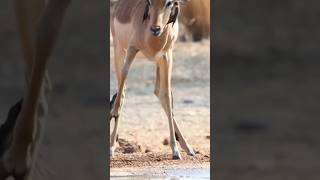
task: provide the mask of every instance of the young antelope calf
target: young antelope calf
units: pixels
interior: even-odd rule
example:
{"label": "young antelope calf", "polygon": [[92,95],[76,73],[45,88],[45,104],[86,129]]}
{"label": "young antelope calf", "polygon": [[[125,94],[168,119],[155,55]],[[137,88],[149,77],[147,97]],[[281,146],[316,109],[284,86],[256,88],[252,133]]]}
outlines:
{"label": "young antelope calf", "polygon": [[117,92],[113,97],[111,103],[112,108],[110,114],[110,122],[113,117],[115,121],[114,129],[111,135],[110,152],[111,157],[114,154],[119,116],[123,105],[124,97],[125,82],[131,65],[136,55],[139,51],[147,57],[148,59],[156,64],[156,80],[154,93],[159,99],[169,121],[170,135],[170,143],[173,154],[173,159],[181,159],[181,155],[177,147],[176,138],[182,147],[189,155],[195,155],[192,149],[188,144],[181,132],[178,125],[173,116],[172,107],[171,79],[172,63],[172,52],[173,46],[178,36],[178,24],[177,20],[180,10],[179,3],[186,0],[119,0],[116,5],[110,21],[114,45],[115,61],[114,59],[116,77],[118,84],[118,88]]}

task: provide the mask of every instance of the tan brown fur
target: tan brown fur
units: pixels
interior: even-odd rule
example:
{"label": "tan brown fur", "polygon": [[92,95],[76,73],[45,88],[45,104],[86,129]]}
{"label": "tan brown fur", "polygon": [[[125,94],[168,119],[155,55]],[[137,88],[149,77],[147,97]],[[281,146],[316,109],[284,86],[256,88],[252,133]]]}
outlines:
{"label": "tan brown fur", "polygon": [[130,21],[132,14],[132,10],[133,12],[135,8],[133,8],[137,5],[137,1],[132,0],[126,1],[120,1],[116,4],[115,9],[116,14],[114,14],[114,17],[118,19],[120,23],[126,23],[130,22]]}
{"label": "tan brown fur", "polygon": [[189,33],[191,33],[192,36],[194,41],[198,41],[204,38],[208,38],[210,35],[210,0],[190,0],[189,2],[182,5],[181,8],[182,9],[180,19],[182,23],[183,24],[184,24]]}

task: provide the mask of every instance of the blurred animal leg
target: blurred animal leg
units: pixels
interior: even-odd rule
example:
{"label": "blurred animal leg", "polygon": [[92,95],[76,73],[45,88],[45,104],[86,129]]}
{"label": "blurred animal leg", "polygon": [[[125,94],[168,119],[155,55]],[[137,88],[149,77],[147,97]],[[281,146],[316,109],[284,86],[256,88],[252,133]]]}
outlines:
{"label": "blurred animal leg", "polygon": [[[45,5],[44,0],[35,0],[31,1],[21,0],[14,0],[14,8],[15,12],[18,31],[20,36],[20,40],[23,56],[25,67],[25,76],[26,86],[28,89],[31,76],[33,63],[34,53],[34,33],[36,25],[37,20],[39,20],[42,11]],[[14,129],[16,125],[17,119],[21,109],[23,99],[21,99],[15,105],[10,108],[7,119],[2,126],[1,131],[1,138],[6,142],[6,146],[4,152],[0,155],[2,159],[3,164],[0,171],[0,179],[4,179],[4,178],[12,175],[11,171],[14,165],[7,160],[8,151],[12,142],[12,138]],[[42,113],[38,113],[38,117],[34,118],[34,122],[38,123],[40,118],[42,117]],[[41,109],[45,109],[46,105],[45,101],[39,105]],[[38,125],[36,129],[40,129],[40,125]]]}
{"label": "blurred animal leg", "polygon": [[5,165],[10,169],[13,177],[17,180],[24,180],[31,179],[31,176],[35,160],[37,145],[39,144],[39,140],[37,136],[39,123],[34,120],[37,119],[37,110],[38,104],[41,98],[41,93],[46,72],[46,67],[48,59],[51,53],[58,34],[58,31],[61,25],[64,14],[69,4],[70,0],[51,0],[42,12],[40,20],[37,24],[35,29],[34,44],[34,54],[30,79],[28,89],[25,95],[21,110],[14,129],[11,146],[5,156]]}

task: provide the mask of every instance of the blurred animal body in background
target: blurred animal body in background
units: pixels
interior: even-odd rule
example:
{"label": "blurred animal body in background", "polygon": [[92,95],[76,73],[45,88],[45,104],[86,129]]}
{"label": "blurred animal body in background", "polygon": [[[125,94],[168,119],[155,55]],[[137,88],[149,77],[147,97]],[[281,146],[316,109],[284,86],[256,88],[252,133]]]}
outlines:
{"label": "blurred animal body in background", "polygon": [[186,33],[191,35],[194,42],[195,41],[199,41],[210,36],[210,0],[189,0],[189,2],[182,5],[181,8],[181,14],[179,19],[181,24],[182,23],[185,27]]}

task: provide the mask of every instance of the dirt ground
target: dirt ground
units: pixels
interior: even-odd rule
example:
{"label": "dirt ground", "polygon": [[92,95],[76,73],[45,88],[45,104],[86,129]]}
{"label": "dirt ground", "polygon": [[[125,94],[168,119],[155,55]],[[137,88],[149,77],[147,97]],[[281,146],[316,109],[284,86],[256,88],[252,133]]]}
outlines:
{"label": "dirt ground", "polygon": [[[164,145],[163,141],[169,138],[169,130],[168,121],[164,112],[161,107],[158,98],[153,94],[155,73],[154,63],[148,61],[140,54],[135,61],[129,74],[127,82],[127,87],[125,103],[121,116],[119,130],[119,139],[123,139],[130,142],[138,147],[134,154],[123,153],[120,147],[111,162],[111,168],[141,167],[156,166],[171,164],[183,164],[192,163],[197,164],[201,163],[209,165],[210,157],[210,40],[204,40],[198,43],[190,42],[178,42],[175,47],[174,52],[174,61],[172,79],[172,83],[174,99],[174,112],[175,118],[180,126],[187,140],[197,153],[194,158],[183,155],[183,161],[174,161],[170,160],[171,149],[168,145]],[[113,66],[111,66],[111,70],[110,97],[115,93],[116,84]],[[113,46],[110,47],[112,62],[113,60]],[[110,132],[114,128],[112,122]]]}

